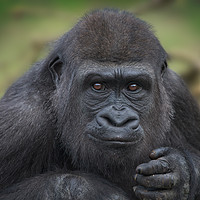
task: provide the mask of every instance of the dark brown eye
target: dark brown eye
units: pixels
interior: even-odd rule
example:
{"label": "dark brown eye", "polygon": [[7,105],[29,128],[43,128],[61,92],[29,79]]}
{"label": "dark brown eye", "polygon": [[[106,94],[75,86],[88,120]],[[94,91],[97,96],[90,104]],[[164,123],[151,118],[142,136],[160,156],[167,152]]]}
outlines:
{"label": "dark brown eye", "polygon": [[132,84],[129,84],[127,89],[130,91],[136,91],[141,88],[140,87],[140,86],[134,83],[130,83]]}
{"label": "dark brown eye", "polygon": [[105,86],[101,83],[94,83],[92,87],[93,87],[94,90],[99,90],[97,91],[101,90],[104,90],[105,88]]}

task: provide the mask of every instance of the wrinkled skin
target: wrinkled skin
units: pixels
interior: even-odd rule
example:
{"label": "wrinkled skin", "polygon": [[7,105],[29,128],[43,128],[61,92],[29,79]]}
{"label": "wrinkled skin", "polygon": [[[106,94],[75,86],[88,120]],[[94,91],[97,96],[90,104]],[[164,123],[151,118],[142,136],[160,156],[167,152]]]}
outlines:
{"label": "wrinkled skin", "polygon": [[79,21],[77,25],[59,39],[50,53],[45,59],[35,64],[26,74],[10,87],[0,102],[0,200],[50,199],[77,200],[136,200],[140,199],[165,200],[197,200],[200,196],[200,110],[181,79],[167,67],[167,55],[148,25],[127,12],[106,9],[92,12]]}

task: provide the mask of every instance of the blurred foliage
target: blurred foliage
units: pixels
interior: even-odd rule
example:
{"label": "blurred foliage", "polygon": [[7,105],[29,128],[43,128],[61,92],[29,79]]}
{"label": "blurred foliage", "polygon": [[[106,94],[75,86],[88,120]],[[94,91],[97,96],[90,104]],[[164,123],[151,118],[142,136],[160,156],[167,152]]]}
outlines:
{"label": "blurred foliage", "polygon": [[50,46],[50,42],[54,40],[70,29],[78,20],[85,13],[92,9],[104,8],[107,7],[123,9],[133,12],[139,17],[153,25],[155,32],[162,44],[169,54],[171,58],[169,62],[170,67],[182,76],[188,84],[194,96],[200,101],[200,0],[111,0],[78,0],[74,1],[64,0],[14,0],[0,0],[0,89],[0,95],[1,97],[11,83],[24,73],[34,62],[44,57],[48,52]]}

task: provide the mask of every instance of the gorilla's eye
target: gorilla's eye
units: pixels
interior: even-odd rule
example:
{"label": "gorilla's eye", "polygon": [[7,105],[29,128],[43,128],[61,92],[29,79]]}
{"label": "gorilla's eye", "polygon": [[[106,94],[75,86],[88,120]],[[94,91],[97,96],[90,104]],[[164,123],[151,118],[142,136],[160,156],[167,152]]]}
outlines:
{"label": "gorilla's eye", "polygon": [[129,91],[134,91],[132,92],[139,90],[141,87],[138,85],[134,83],[130,83],[132,84],[129,84],[127,88]]}
{"label": "gorilla's eye", "polygon": [[92,86],[93,89],[96,90],[100,91],[101,90],[105,90],[105,85],[101,83],[94,83]]}

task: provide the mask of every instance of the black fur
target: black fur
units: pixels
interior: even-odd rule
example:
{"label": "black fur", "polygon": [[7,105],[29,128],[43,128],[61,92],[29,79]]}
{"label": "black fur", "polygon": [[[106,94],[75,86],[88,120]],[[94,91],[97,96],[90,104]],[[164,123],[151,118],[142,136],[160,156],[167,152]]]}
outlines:
{"label": "black fur", "polygon": [[[0,102],[0,200],[47,199],[85,199],[89,200],[126,199],[188,199],[192,200],[200,198],[200,110],[181,79],[166,66],[167,54],[151,30],[150,26],[130,13],[123,11],[105,9],[91,12],[83,18],[67,33],[58,40],[47,58],[37,63],[22,77],[10,87]],[[141,87],[135,92],[128,90],[131,75],[133,81]],[[90,87],[95,83],[101,83],[107,86],[101,91],[96,91]]]}

